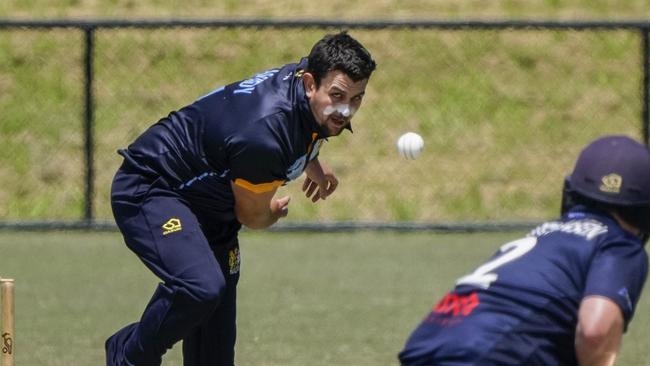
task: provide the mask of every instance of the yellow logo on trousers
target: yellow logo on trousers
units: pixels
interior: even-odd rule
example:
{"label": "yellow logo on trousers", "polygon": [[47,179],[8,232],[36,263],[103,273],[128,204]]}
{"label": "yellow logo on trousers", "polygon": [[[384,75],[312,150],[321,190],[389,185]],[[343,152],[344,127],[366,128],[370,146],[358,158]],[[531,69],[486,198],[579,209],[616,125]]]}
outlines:
{"label": "yellow logo on trousers", "polygon": [[237,246],[229,251],[228,254],[228,260],[229,274],[235,274],[239,272],[240,268],[240,256],[239,247]]}
{"label": "yellow logo on trousers", "polygon": [[163,235],[165,235],[182,230],[181,222],[180,219],[176,218],[170,218],[166,223],[162,225],[163,230],[164,228]]}

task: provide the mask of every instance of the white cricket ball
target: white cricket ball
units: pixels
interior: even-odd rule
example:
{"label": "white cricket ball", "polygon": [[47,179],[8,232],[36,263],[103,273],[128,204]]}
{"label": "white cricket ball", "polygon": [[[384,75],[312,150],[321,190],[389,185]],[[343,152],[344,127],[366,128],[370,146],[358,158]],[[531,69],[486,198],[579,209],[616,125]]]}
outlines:
{"label": "white cricket ball", "polygon": [[399,137],[397,143],[397,147],[399,154],[408,159],[414,159],[418,157],[422,151],[424,146],[424,142],[422,138],[419,134],[412,132],[407,132]]}

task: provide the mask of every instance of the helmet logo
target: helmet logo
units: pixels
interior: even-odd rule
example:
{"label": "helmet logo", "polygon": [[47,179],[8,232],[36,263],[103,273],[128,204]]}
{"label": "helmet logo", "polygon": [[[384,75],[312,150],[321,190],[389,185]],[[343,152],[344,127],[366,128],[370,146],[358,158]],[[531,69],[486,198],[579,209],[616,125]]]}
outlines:
{"label": "helmet logo", "polygon": [[600,191],[604,192],[613,193],[620,193],[620,189],[622,184],[622,177],[617,174],[613,173],[602,177],[601,180],[602,184],[599,187]]}

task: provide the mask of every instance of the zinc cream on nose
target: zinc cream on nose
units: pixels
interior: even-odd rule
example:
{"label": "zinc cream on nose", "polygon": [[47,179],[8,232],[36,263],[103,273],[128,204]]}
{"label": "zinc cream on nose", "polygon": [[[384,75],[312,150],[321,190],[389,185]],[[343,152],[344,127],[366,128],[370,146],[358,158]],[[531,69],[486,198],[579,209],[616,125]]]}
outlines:
{"label": "zinc cream on nose", "polygon": [[356,109],[355,109],[348,104],[337,104],[333,106],[326,106],[323,112],[325,116],[328,116],[335,112],[335,111],[339,113],[345,117],[349,117],[353,116],[356,111]]}

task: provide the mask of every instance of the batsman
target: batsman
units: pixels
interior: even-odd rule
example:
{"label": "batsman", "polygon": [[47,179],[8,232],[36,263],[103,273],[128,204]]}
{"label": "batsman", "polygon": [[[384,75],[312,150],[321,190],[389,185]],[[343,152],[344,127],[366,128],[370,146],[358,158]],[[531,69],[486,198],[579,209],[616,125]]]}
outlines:
{"label": "batsman", "polygon": [[149,128],[125,149],[118,151],[124,160],[113,180],[111,198],[114,217],[127,245],[161,281],[138,322],[126,326],[115,333],[105,343],[107,365],[146,366],[161,364],[164,353],[182,339],[184,366],[234,365],[236,290],[240,268],[238,233],[242,225],[255,229],[267,228],[288,214],[289,197],[276,198],[275,193],[280,186],[306,173],[303,189],[307,198],[315,202],[326,199],[338,186],[338,178],[319,158],[319,150],[324,141],[351,127],[351,119],[361,106],[368,81],[376,65],[366,48],[346,32],[327,35],[316,43],[307,57],[297,62],[261,72],[251,78],[221,87],[161,119]]}
{"label": "batsman", "polygon": [[454,288],[433,308],[412,333],[398,357],[402,366],[547,366],[552,365],[613,366],[620,352],[623,336],[634,316],[648,273],[648,256],[644,247],[650,235],[650,150],[643,144],[625,135],[607,135],[594,140],[582,150],[571,173],[565,178],[561,204],[561,217],[540,224],[525,236],[502,245],[493,256],[473,271],[458,279]]}

